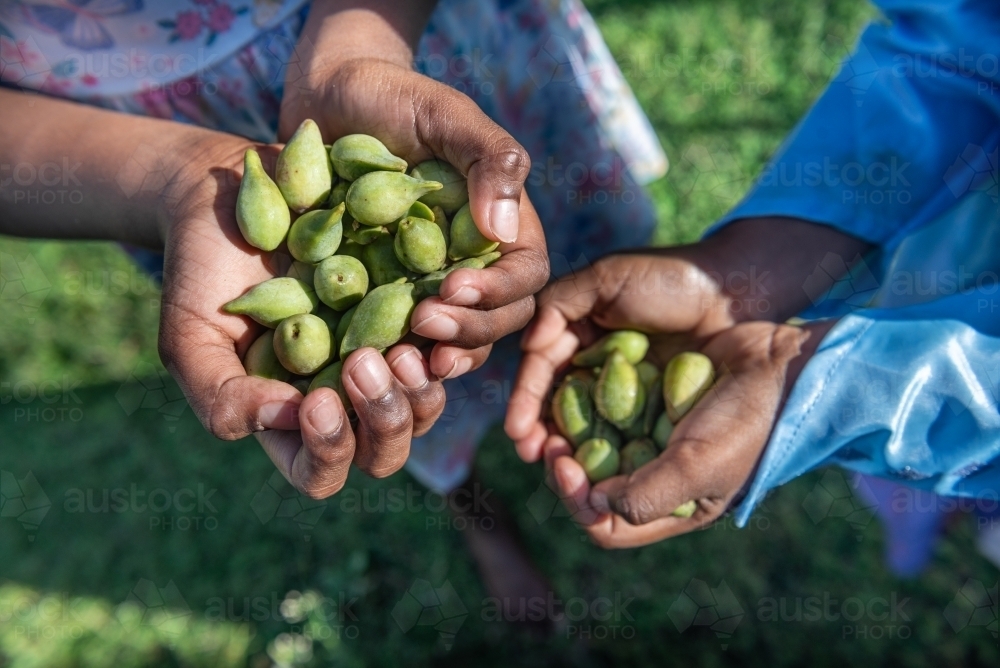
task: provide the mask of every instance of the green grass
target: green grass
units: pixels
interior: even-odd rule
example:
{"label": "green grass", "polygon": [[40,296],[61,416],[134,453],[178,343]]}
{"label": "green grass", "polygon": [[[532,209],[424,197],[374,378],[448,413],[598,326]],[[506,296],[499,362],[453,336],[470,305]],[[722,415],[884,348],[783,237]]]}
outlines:
{"label": "green grass", "polygon": [[[156,373],[157,292],[118,249],[108,244],[61,244],[0,239],[0,269],[29,293],[0,292],[0,465],[4,510],[0,515],[0,666],[265,666],[280,659],[287,665],[470,665],[827,665],[948,666],[997,665],[997,640],[981,625],[954,630],[943,612],[969,578],[991,587],[998,573],[975,553],[970,519],[951,525],[927,574],[916,582],[894,579],[881,566],[882,541],[877,523],[830,518],[814,523],[804,508],[821,474],[805,476],[772,495],[747,530],[727,524],[654,546],[613,554],[591,547],[568,519],[550,511],[555,500],[542,484],[542,469],[521,464],[498,428],[485,439],[479,458],[483,487],[512,511],[529,547],[571,613],[596,602],[595,614],[569,623],[555,639],[539,640],[496,618],[463,544],[461,532],[405,472],[379,482],[353,474],[344,493],[321,504],[306,502],[273,476],[273,467],[253,440],[219,442],[206,434],[188,408],[179,412],[174,385]],[[736,201],[765,160],[808,106],[871,11],[863,2],[644,2],[595,0],[588,2],[672,160],[671,174],[651,187],[661,218],[657,244],[690,240]],[[449,652],[436,629],[420,623],[406,631],[390,614],[418,579],[452,587],[446,617],[464,617]],[[731,633],[720,636],[703,624],[676,625],[679,596],[696,579],[733,598],[727,615],[743,614]],[[783,600],[787,614],[809,597],[876,605],[861,620],[769,621],[769,604]],[[896,619],[879,619],[879,598],[904,602]],[[376,501],[411,490],[416,502],[409,510]],[[601,614],[604,600],[612,604],[610,619]],[[752,62],[745,73],[732,63]]]}

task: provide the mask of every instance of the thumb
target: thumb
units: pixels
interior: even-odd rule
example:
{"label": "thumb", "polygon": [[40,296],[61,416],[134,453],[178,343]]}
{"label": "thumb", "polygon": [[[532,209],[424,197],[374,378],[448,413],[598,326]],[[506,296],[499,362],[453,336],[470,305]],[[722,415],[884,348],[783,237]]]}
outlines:
{"label": "thumb", "polygon": [[524,183],[530,170],[530,158],[526,150],[511,136],[482,112],[470,98],[442,84],[434,87],[433,94],[422,97],[422,108],[415,114],[420,138],[435,154],[443,157],[465,174],[468,180],[471,214],[479,229],[486,237],[499,242],[512,243],[517,239],[519,224],[519,205]]}

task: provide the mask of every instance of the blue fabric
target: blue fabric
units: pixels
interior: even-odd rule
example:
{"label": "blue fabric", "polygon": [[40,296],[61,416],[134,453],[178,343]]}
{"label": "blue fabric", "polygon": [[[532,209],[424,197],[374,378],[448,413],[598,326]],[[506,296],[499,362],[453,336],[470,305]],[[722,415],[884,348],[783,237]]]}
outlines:
{"label": "blue fabric", "polygon": [[[1000,3],[969,0],[882,0],[876,3],[888,19],[869,26],[829,87],[783,145],[746,198],[712,229],[744,217],[789,216],[829,225],[875,244],[877,249],[827,295],[816,295],[810,314],[835,313],[842,316],[802,372],[775,427],[746,498],[735,511],[741,527],[765,492],[817,467],[830,464],[942,494],[995,499],[1000,488],[1000,392],[1000,290],[1000,207],[998,201],[1000,122]],[[853,258],[828,257],[816,271],[833,274]]]}

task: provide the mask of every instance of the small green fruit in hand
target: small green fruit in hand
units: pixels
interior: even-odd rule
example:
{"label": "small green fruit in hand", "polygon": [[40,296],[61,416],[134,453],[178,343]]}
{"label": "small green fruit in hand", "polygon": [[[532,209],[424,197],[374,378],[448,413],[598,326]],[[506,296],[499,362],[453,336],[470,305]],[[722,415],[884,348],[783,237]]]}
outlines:
{"label": "small green fruit in hand", "polygon": [[386,234],[379,237],[370,244],[363,246],[361,260],[367,270],[372,282],[377,286],[393,283],[401,279],[407,279],[411,277],[411,273],[399,260],[396,254],[392,235]]}
{"label": "small green fruit in hand", "polygon": [[[483,264],[484,268],[490,266],[502,257],[502,254],[498,251],[494,251],[477,257],[476,259],[480,260]],[[462,264],[460,262],[455,264]]]}
{"label": "small green fruit in hand", "polygon": [[432,221],[415,217],[408,217],[399,222],[399,227],[394,239],[394,248],[396,256],[405,267],[419,274],[426,274],[440,269],[445,263],[447,250],[446,241],[439,227]]}
{"label": "small green fruit in hand", "polygon": [[243,364],[248,376],[252,376],[286,382],[291,378],[291,373],[282,366],[275,353],[273,346],[274,330],[269,329],[252,343],[248,349],[244,358]]}
{"label": "small green fruit in hand", "polygon": [[315,270],[315,265],[307,262],[293,261],[286,273],[287,277],[295,278],[311,286],[313,285],[313,278]]}
{"label": "small green fruit in hand", "polygon": [[343,341],[357,308],[357,304],[343,313],[335,331],[335,339],[337,343],[337,350],[339,354],[339,346]]}
{"label": "small green fruit in hand", "polygon": [[635,365],[646,394],[646,401],[641,417],[635,421],[628,431],[627,435],[631,440],[651,434],[657,417],[663,410],[663,394],[661,390],[662,384],[660,371],[652,364],[644,360]]}
{"label": "small green fruit in hand", "polygon": [[310,119],[305,119],[280,153],[277,160],[275,181],[289,207],[296,212],[300,212],[323,205],[329,197],[333,178],[333,173],[328,154],[323,142],[318,125]]}
{"label": "small green fruit in hand", "polygon": [[500,246],[498,242],[490,241],[480,232],[473,219],[469,205],[465,204],[458,211],[451,220],[450,227],[450,239],[448,249],[448,257],[455,261],[470,257],[480,256],[496,250]]}
{"label": "small green fruit in hand", "polygon": [[365,246],[372,243],[382,236],[390,235],[388,228],[383,226],[366,226],[353,221],[344,228],[344,234],[347,239],[361,246]]}
{"label": "small green fruit in hand", "polygon": [[616,450],[620,450],[624,440],[620,431],[612,424],[598,415],[596,415],[592,436],[591,437],[608,441]]}
{"label": "small green fruit in hand", "polygon": [[672,358],[665,368],[663,379],[663,394],[667,412],[671,421],[675,424],[687,413],[708,390],[714,381],[714,370],[711,360],[703,354],[695,352],[684,352]]}
{"label": "small green fruit in hand", "polygon": [[295,315],[313,312],[319,301],[312,287],[300,280],[288,277],[280,277],[267,280],[255,286],[242,296],[227,303],[222,307],[225,312],[232,314],[246,315],[266,327],[275,328],[284,319]]}
{"label": "small green fruit in hand", "polygon": [[354,219],[364,225],[388,225],[406,216],[409,209],[419,197],[442,187],[440,183],[431,181],[423,181],[398,172],[378,171],[365,174],[352,183],[348,190],[345,202],[348,210]]}
{"label": "small green fruit in hand", "polygon": [[644,358],[649,347],[649,341],[647,336],[640,332],[629,330],[619,330],[608,334],[573,356],[572,365],[583,367],[602,366],[610,354],[616,350],[620,351],[628,362],[632,364],[637,364]]}
{"label": "small green fruit in hand", "polygon": [[673,431],[673,426],[666,412],[660,414],[655,423],[651,436],[655,444],[660,450],[664,450],[667,446],[670,437]]}
{"label": "small green fruit in hand", "polygon": [[692,517],[697,509],[697,502],[693,500],[690,500],[679,506],[671,513],[674,517],[687,518]]}
{"label": "small green fruit in hand", "polygon": [[355,412],[352,404],[344,388],[342,380],[342,372],[343,364],[341,361],[337,361],[324,368],[315,375],[308,388],[308,392],[312,392],[322,387],[327,387],[333,389],[339,396],[349,418],[353,418]]}
{"label": "small green fruit in hand", "polygon": [[450,241],[450,224],[448,216],[440,206],[436,206],[431,209],[434,217],[434,221],[438,226],[440,228],[445,239]]}
{"label": "small green fruit in hand", "polygon": [[625,357],[621,351],[615,350],[611,354],[602,368],[596,385],[595,402],[598,412],[606,419],[620,429],[627,429],[641,414],[645,406],[645,391],[636,369]]}
{"label": "small green fruit in hand", "polygon": [[294,258],[301,262],[317,263],[334,254],[340,246],[343,233],[342,216],[344,212],[344,205],[342,204],[331,210],[322,209],[308,212],[299,217],[291,226],[287,242],[289,251]]}
{"label": "small green fruit in hand", "polygon": [[249,149],[244,154],[244,171],[239,190],[235,214],[240,231],[247,242],[252,246],[265,251],[272,251],[282,243],[288,231],[291,220],[289,209],[278,187],[265,172],[259,156],[255,150]]}
{"label": "small green fruit in hand", "polygon": [[407,216],[421,218],[434,222],[436,221],[436,215],[432,209],[422,202],[418,201],[413,203],[407,212]]}
{"label": "small green fruit in hand", "polygon": [[618,474],[620,458],[618,450],[611,445],[606,439],[592,438],[583,442],[574,454],[574,458],[583,468],[588,478],[593,484]]}
{"label": "small green fruit in hand", "polygon": [[656,458],[658,454],[656,447],[649,438],[639,438],[629,442],[621,451],[620,455],[621,459],[621,474],[625,475],[629,475],[635,471]]}
{"label": "small green fruit in hand", "polygon": [[340,357],[343,361],[353,351],[363,347],[371,347],[381,350],[395,344],[409,332],[410,317],[416,305],[413,295],[414,287],[413,283],[395,283],[376,287],[359,303],[340,345]]}
{"label": "small green fruit in hand", "polygon": [[313,314],[301,314],[284,319],[275,330],[274,341],[274,351],[282,365],[290,371],[299,375],[309,375],[319,370],[330,361],[332,352],[332,342],[329,328],[323,320]]}
{"label": "small green fruit in hand", "polygon": [[368,173],[375,171],[381,171],[404,172],[407,167],[407,162],[391,153],[384,144],[374,137],[363,134],[351,134],[340,138],[334,142],[330,149],[330,159],[337,174],[348,181],[353,181]]}
{"label": "small green fruit in hand", "polygon": [[336,311],[344,311],[361,301],[368,291],[369,279],[368,273],[361,261],[353,257],[345,255],[334,255],[321,262],[317,268],[314,278],[314,282],[319,299],[325,304]]}
{"label": "small green fruit in hand", "polygon": [[428,193],[422,197],[421,201],[431,207],[440,206],[448,213],[454,213],[469,201],[467,182],[466,178],[456,169],[448,163],[440,160],[428,160],[417,165],[411,171],[411,175],[422,180],[436,181],[442,183],[444,187],[439,191]]}
{"label": "small green fruit in hand", "polygon": [[[335,333],[343,314],[334,310],[321,302],[314,313],[314,314],[325,322],[331,333],[331,337],[334,337]],[[334,343],[334,350],[336,350],[336,343]]]}
{"label": "small green fruit in hand", "polygon": [[346,198],[346,194],[349,187],[350,183],[346,181],[338,181],[332,188],[327,203],[327,208],[332,209],[344,203]]}
{"label": "small green fruit in hand", "polygon": [[575,447],[591,437],[594,428],[595,416],[593,402],[590,395],[590,384],[579,377],[571,374],[566,377],[563,383],[556,392],[553,399],[553,418],[562,435]]}

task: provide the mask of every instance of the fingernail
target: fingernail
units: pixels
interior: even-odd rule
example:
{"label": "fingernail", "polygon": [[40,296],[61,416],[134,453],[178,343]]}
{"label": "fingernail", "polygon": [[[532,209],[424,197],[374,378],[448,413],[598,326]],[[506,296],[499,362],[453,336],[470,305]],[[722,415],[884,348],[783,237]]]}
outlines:
{"label": "fingernail", "polygon": [[446,341],[454,339],[457,335],[459,330],[459,325],[453,319],[442,313],[436,313],[412,327],[412,331],[421,336],[432,339]]}
{"label": "fingernail", "polygon": [[450,371],[444,378],[449,379],[460,376],[466,373],[471,369],[473,362],[471,358],[465,357],[461,357],[456,359]]}
{"label": "fingernail", "polygon": [[343,412],[337,409],[335,402],[328,397],[310,411],[307,416],[310,422],[319,434],[326,435],[330,435],[336,432],[340,428],[343,417]]}
{"label": "fingernail", "polygon": [[595,489],[592,490],[589,498],[592,508],[596,511],[602,513],[611,513],[607,495],[604,491]]}
{"label": "fingernail", "polygon": [[390,387],[391,379],[387,368],[381,356],[375,353],[366,353],[358,361],[350,371],[350,376],[361,393],[368,399],[373,400],[384,396]]}
{"label": "fingernail", "polygon": [[299,429],[298,414],[299,403],[292,401],[278,401],[264,404],[258,409],[258,422],[264,429],[295,430]]}
{"label": "fingernail", "polygon": [[519,222],[518,205],[516,201],[508,199],[502,199],[493,203],[490,212],[489,226],[496,238],[504,242],[510,243],[516,240]]}
{"label": "fingernail", "polygon": [[482,297],[479,291],[469,286],[462,286],[450,297],[442,301],[446,304],[460,306],[473,306],[480,302]]}
{"label": "fingernail", "polygon": [[413,389],[417,389],[426,385],[429,379],[426,374],[420,353],[416,349],[411,349],[394,359],[391,364],[391,368],[394,374],[404,386]]}

